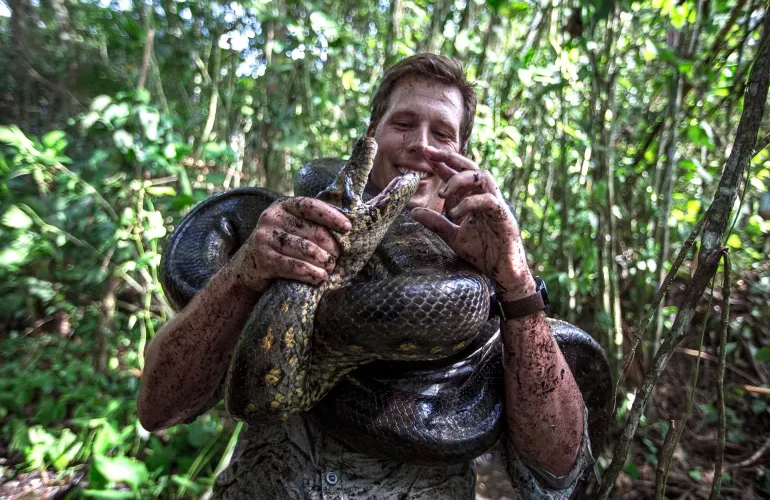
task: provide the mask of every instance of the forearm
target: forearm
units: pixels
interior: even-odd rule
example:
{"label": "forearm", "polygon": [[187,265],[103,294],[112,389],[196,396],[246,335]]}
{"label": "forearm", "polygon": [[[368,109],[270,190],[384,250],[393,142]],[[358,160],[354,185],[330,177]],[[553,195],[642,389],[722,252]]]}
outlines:
{"label": "forearm", "polygon": [[556,475],[567,474],[574,463],[583,435],[583,404],[581,395],[570,370],[553,336],[543,312],[523,318],[506,321],[502,328],[502,334],[505,347],[504,361],[506,400],[508,423],[514,445],[525,460]]}
{"label": "forearm", "polygon": [[141,423],[146,429],[151,430],[173,426],[193,416],[211,397],[226,371],[241,330],[260,294],[243,286],[239,281],[232,261],[217,272],[201,292],[197,294],[184,311],[161,328],[148,347],[138,402],[138,412]]}

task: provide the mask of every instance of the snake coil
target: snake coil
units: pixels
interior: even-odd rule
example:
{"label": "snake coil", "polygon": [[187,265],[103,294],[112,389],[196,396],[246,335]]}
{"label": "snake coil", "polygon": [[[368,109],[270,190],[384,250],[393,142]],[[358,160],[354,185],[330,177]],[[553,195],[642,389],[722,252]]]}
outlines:
{"label": "snake coil", "polygon": [[[350,372],[313,407],[310,414],[331,434],[354,449],[394,460],[421,463],[460,463],[482,454],[497,441],[505,425],[503,386],[502,345],[497,318],[489,319],[489,281],[454,255],[441,239],[411,219],[407,211],[401,211],[363,270],[346,286],[324,293],[316,312],[312,348],[332,353],[356,343],[364,352],[384,353],[397,352],[399,356],[374,355],[370,362]],[[281,195],[262,188],[239,188],[211,197],[194,208],[179,224],[168,239],[161,264],[161,281],[168,297],[176,309],[182,309],[219,269],[230,259],[255,228],[260,214]],[[588,411],[589,434],[594,453],[602,447],[611,420],[612,390],[609,366],[601,348],[587,333],[567,323],[549,319],[555,337],[580,388]],[[317,160],[306,165],[297,176],[295,194],[312,197],[331,183],[345,163],[339,160]]]}

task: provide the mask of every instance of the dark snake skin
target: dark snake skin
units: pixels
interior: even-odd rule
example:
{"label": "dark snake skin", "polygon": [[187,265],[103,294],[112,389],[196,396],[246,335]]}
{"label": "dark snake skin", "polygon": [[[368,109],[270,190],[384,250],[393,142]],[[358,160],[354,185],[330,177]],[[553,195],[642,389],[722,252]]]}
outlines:
{"label": "dark snake skin", "polygon": [[[364,268],[346,286],[324,293],[316,310],[311,350],[336,363],[348,374],[311,410],[314,417],[336,438],[357,450],[395,460],[419,463],[458,463],[479,455],[495,443],[504,427],[502,348],[497,318],[488,319],[490,283],[451,251],[441,239],[411,219],[407,211],[402,211]],[[251,233],[262,211],[280,195],[254,187],[227,192],[203,202],[186,217],[171,236],[162,262],[162,283],[174,306],[183,307]],[[610,423],[612,407],[612,387],[608,364],[600,347],[588,334],[567,323],[551,320],[552,331],[580,387],[588,411],[589,431],[593,450],[600,450]],[[294,193],[311,197],[330,184],[344,163],[339,160],[316,160],[300,171]],[[282,308],[281,301],[266,302],[252,319]],[[238,391],[247,390],[250,377],[271,375],[264,371],[242,377]],[[322,378],[329,364],[311,367],[309,377]],[[248,418],[248,408],[237,409]],[[356,369],[363,359],[371,362]]]}

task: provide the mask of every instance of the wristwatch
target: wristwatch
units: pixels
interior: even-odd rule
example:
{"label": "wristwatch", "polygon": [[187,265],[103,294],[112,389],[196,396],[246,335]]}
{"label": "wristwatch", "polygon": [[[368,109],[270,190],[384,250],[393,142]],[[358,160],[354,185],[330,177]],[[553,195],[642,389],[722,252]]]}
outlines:
{"label": "wristwatch", "polygon": [[535,293],[519,300],[503,302],[499,301],[495,295],[492,296],[490,311],[490,316],[498,316],[504,321],[530,316],[546,309],[550,304],[548,292],[545,283],[539,276],[535,276],[534,279],[536,287]]}

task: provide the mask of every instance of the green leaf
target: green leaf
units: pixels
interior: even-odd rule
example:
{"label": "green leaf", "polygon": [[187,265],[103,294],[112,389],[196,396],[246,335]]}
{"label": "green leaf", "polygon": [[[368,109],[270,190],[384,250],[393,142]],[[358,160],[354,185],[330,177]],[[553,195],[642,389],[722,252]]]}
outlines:
{"label": "green leaf", "polygon": [[312,29],[316,32],[325,36],[329,40],[337,38],[338,30],[336,23],[330,19],[324,14],[320,12],[314,12],[310,14],[310,21]]}
{"label": "green leaf", "polygon": [[123,482],[136,489],[149,478],[149,473],[144,463],[140,462],[135,459],[128,457],[116,457],[112,458],[95,454],[93,464],[94,468],[109,482],[114,483],[118,483]]}
{"label": "green leaf", "polygon": [[770,346],[767,346],[760,349],[756,352],[754,357],[756,361],[765,362],[770,362]]}
{"label": "green leaf", "polygon": [[165,196],[176,196],[176,189],[171,186],[149,186],[144,190],[149,194],[156,197]]}
{"label": "green leaf", "polygon": [[46,148],[51,149],[58,153],[59,153],[65,149],[67,144],[66,133],[62,131],[58,130],[53,130],[44,135],[42,139],[42,143]]}
{"label": "green leaf", "polygon": [[2,224],[8,227],[19,229],[29,229],[33,224],[33,219],[15,205],[11,205],[4,214],[2,220]]}
{"label": "green leaf", "polygon": [[701,482],[703,480],[703,476],[701,472],[698,470],[689,470],[688,473],[689,477],[693,479],[693,480],[697,482]]}
{"label": "green leaf", "polygon": [[343,73],[341,79],[341,83],[346,90],[358,90],[358,85],[355,76],[355,72],[352,70],[348,70]]}
{"label": "green leaf", "polygon": [[130,106],[126,103],[111,104],[105,111],[103,116],[103,120],[117,128],[121,127],[125,122],[126,118],[128,118],[130,114]]}
{"label": "green leaf", "polygon": [[33,144],[17,126],[13,125],[9,127],[0,127],[0,142],[4,142],[22,151],[27,151],[37,153]]}
{"label": "green leaf", "polygon": [[133,147],[134,143],[132,135],[126,131],[121,129],[114,132],[113,137],[114,142],[116,147],[125,153]]}
{"label": "green leaf", "polygon": [[191,480],[187,477],[182,475],[175,474],[171,478],[173,482],[181,486],[186,489],[191,493],[197,496],[203,493],[203,486]]}
{"label": "green leaf", "polygon": [[503,2],[503,0],[486,0],[486,2],[487,6],[495,12],[497,12]]}
{"label": "green leaf", "polygon": [[105,422],[97,432],[92,447],[92,451],[94,455],[103,456],[110,450],[110,448],[119,443],[120,436],[117,431],[111,423]]}
{"label": "green leaf", "polygon": [[158,137],[158,127],[160,119],[160,116],[157,110],[150,108],[144,107],[139,110],[139,119],[142,125],[146,137],[151,141],[156,141]]}
{"label": "green leaf", "polygon": [[129,491],[107,490],[91,490],[90,489],[82,491],[83,496],[89,498],[93,498],[101,500],[115,500],[132,499],[137,498],[137,494],[133,492]]}
{"label": "green leaf", "polygon": [[177,154],[176,146],[172,143],[168,143],[163,149],[163,154],[166,158],[170,160],[175,158]]}
{"label": "green leaf", "polygon": [[151,96],[149,91],[145,88],[141,88],[136,90],[135,95],[135,101],[136,101],[142,104],[149,104]]}
{"label": "green leaf", "polygon": [[92,101],[90,107],[91,111],[98,113],[102,112],[108,105],[112,103],[112,97],[105,95],[99,95]]}
{"label": "green leaf", "polygon": [[644,48],[642,52],[643,57],[646,62],[652,61],[656,59],[658,55],[658,51],[656,46],[654,44],[650,39],[646,39],[645,42]]}
{"label": "green leaf", "polygon": [[92,127],[100,118],[99,114],[95,112],[89,112],[80,120],[80,124],[83,130],[86,131]]}
{"label": "green leaf", "polygon": [[599,21],[607,18],[611,10],[615,0],[593,0],[592,2],[595,7],[594,17],[593,21],[596,23]]}
{"label": "green leaf", "polygon": [[0,142],[2,142],[10,145],[17,146],[17,135],[18,127],[14,126],[8,127],[3,125],[0,129]]}
{"label": "green leaf", "polygon": [[529,87],[532,83],[533,75],[533,71],[530,69],[520,68],[517,73],[519,78],[524,86]]}

